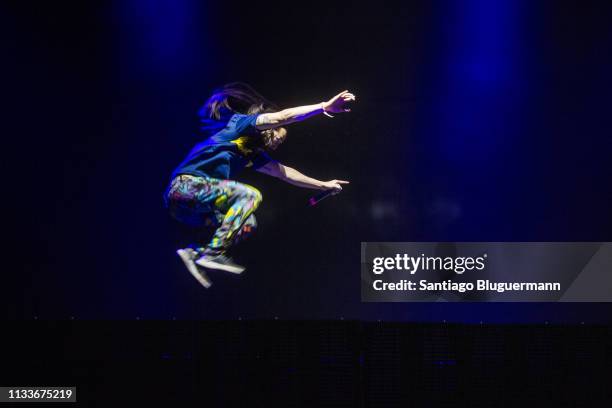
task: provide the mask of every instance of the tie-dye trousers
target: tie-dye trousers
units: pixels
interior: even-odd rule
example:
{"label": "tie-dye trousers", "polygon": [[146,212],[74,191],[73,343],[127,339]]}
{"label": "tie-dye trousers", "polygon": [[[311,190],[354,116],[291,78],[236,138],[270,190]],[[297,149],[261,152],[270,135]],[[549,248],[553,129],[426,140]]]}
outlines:
{"label": "tie-dye trousers", "polygon": [[211,227],[216,228],[211,241],[205,246],[195,248],[198,252],[216,254],[224,252],[233,244],[248,237],[255,229],[257,225],[255,217],[253,213],[262,201],[262,195],[257,189],[251,186],[231,180],[223,180],[206,177],[199,177],[185,174],[176,176],[172,181],[165,194],[165,202],[173,218],[183,223],[193,226]]}

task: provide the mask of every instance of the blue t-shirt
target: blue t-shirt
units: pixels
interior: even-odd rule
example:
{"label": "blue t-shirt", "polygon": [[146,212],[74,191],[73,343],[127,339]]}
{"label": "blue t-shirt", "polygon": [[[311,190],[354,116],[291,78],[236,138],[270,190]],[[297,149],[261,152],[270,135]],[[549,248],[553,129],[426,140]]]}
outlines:
{"label": "blue t-shirt", "polygon": [[222,179],[232,179],[242,170],[248,166],[256,169],[266,164],[272,160],[262,149],[255,149],[252,154],[246,155],[239,149],[242,136],[248,136],[259,137],[260,133],[255,127],[255,122],[258,115],[233,114],[229,119],[224,127],[202,142],[197,144],[190,152],[187,157],[174,171],[172,177],[182,174],[188,174],[201,177],[208,177]]}

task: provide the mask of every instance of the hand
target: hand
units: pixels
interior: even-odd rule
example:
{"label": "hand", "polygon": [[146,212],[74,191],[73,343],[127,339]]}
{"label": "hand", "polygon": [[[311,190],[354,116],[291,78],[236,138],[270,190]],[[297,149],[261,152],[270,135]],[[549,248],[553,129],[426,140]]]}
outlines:
{"label": "hand", "polygon": [[355,95],[351,93],[347,90],[345,90],[332,98],[328,101],[321,104],[325,112],[337,113],[344,112],[350,112],[350,108],[346,108],[347,104],[352,101],[356,99]]}
{"label": "hand", "polygon": [[349,184],[349,181],[339,180],[334,179],[326,182],[323,182],[322,187],[323,190],[334,190],[333,195],[338,194],[342,189],[342,184]]}

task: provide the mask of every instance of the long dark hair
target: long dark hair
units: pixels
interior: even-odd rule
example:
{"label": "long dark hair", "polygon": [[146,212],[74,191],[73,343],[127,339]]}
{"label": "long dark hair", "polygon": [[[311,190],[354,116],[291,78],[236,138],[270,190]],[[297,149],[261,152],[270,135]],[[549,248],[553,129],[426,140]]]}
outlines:
{"label": "long dark hair", "polygon": [[198,112],[204,129],[218,122],[226,121],[232,115],[236,113],[249,114],[253,114],[276,111],[279,108],[273,103],[264,97],[248,84],[240,82],[232,82],[215,89],[213,93]]}

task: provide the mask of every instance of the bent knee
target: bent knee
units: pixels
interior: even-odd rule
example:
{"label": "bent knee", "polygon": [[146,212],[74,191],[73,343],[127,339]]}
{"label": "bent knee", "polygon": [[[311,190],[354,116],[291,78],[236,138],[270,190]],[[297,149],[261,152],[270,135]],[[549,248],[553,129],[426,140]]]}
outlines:
{"label": "bent knee", "polygon": [[247,186],[246,190],[246,194],[249,200],[251,200],[253,203],[254,208],[257,208],[259,206],[263,199],[261,192],[257,189],[251,186]]}

